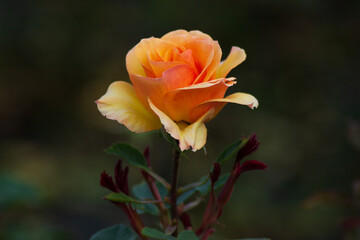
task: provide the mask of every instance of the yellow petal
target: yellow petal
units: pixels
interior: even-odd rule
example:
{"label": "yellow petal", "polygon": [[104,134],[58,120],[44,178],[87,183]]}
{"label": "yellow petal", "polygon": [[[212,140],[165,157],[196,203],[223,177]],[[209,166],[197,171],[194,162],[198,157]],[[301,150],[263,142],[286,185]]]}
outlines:
{"label": "yellow petal", "polygon": [[205,145],[207,136],[207,130],[203,122],[211,118],[214,113],[214,109],[212,109],[206,113],[200,118],[195,122],[190,125],[182,121],[177,123],[175,122],[152,103],[149,98],[149,104],[151,108],[158,116],[165,129],[171,136],[179,141],[179,146],[182,151],[189,149],[191,147],[194,152],[200,149]]}
{"label": "yellow petal", "polygon": [[249,94],[245,93],[238,92],[230,95],[224,98],[218,99],[214,99],[206,101],[192,109],[190,113],[190,118],[191,118],[198,115],[203,112],[208,110],[209,108],[214,109],[214,113],[209,120],[215,117],[227,103],[234,103],[242,105],[246,105],[252,109],[257,108],[259,104],[258,105],[258,100],[253,96]]}
{"label": "yellow petal", "polygon": [[180,130],[179,126],[164,113],[154,105],[152,101],[149,98],[148,100],[150,108],[155,112],[155,113],[159,118],[165,129],[172,137],[179,140],[180,138]]}
{"label": "yellow petal", "polygon": [[226,77],[227,74],[234,68],[238,65],[242,63],[246,58],[246,55],[244,50],[240,48],[236,47],[232,47],[231,51],[230,51],[229,55],[226,59],[226,60],[221,63],[218,69],[216,74],[216,78],[221,78]]}
{"label": "yellow petal", "polygon": [[134,74],[141,76],[146,77],[146,74],[144,69],[141,63],[136,56],[134,48],[127,53],[126,58],[126,67],[128,72]]}
{"label": "yellow petal", "polygon": [[204,122],[211,118],[214,113],[215,112],[213,108],[207,112],[200,118],[195,122],[190,125],[186,126],[181,132],[181,136],[182,136],[184,142],[192,147],[192,151],[196,151],[200,149],[205,145],[207,136],[207,130],[205,126]]}
{"label": "yellow petal", "polygon": [[142,105],[137,97],[132,85],[126,82],[118,81],[111,84],[108,89],[105,95],[98,100],[96,102],[99,110],[103,115],[109,119],[115,120],[124,125],[130,130],[134,132],[144,132],[156,129],[160,129],[161,125],[160,121],[156,115],[149,111]]}

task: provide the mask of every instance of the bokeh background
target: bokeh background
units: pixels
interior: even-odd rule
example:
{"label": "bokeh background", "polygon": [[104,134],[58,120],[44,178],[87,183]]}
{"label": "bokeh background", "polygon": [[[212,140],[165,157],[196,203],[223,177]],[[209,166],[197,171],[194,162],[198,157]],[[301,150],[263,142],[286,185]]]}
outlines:
{"label": "bokeh background", "polygon": [[[239,81],[229,92],[241,91],[251,93],[259,99],[260,107],[253,111],[245,107],[229,105],[214,120],[207,124],[209,133],[207,147],[209,161],[202,152],[188,154],[191,160],[182,159],[180,183],[186,184],[207,173],[210,163],[225,146],[250,133],[257,133],[261,144],[259,150],[251,157],[269,164],[270,171],[248,173],[240,177],[232,199],[225,209],[221,220],[225,227],[220,227],[212,239],[248,237],[270,237],[275,240],[302,239],[359,239],[352,233],[360,216],[359,207],[353,201],[357,183],[360,178],[360,46],[360,1],[315,0],[281,1],[252,0],[236,1],[122,1],[118,0],[96,1],[65,1],[5,0],[0,3],[0,239],[12,240],[33,239],[87,239],[102,227],[127,222],[120,209],[101,199],[108,192],[99,186],[99,175],[105,169],[110,173],[116,160],[101,151],[115,141],[128,142],[142,150],[149,144],[154,168],[169,180],[171,165],[171,149],[155,132],[135,135],[122,126],[101,116],[93,102],[104,94],[109,84],[117,80],[128,80],[125,64],[125,54],[142,38],[153,36],[159,37],[174,29],[201,30],[220,42],[225,57],[233,45],[245,48],[248,59],[230,73]],[[131,183],[139,183],[140,175],[135,169],[131,169]],[[198,224],[201,218],[201,211],[193,211],[194,223]]]}

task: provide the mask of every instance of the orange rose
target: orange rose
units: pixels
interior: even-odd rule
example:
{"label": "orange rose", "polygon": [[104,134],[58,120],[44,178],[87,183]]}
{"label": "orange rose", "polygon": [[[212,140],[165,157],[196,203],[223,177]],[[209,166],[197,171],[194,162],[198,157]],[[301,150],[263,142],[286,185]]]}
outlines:
{"label": "orange rose", "polygon": [[143,132],[158,129],[163,125],[168,133],[174,138],[179,140],[181,151],[191,148],[195,151],[202,148],[206,144],[207,131],[204,123],[214,118],[226,103],[235,103],[245,105],[253,108],[258,106],[258,101],[252,95],[244,93],[234,93],[224,98],[227,88],[235,84],[234,78],[226,78],[227,74],[235,67],[245,60],[246,56],[244,51],[237,47],[233,47],[227,59],[221,62],[222,51],[217,41],[213,40],[210,36],[199,31],[176,30],[169,33],[160,38],[153,37],[141,40],[134,48],[129,51],[126,57],[126,66],[133,86],[127,82],[119,81],[112,83],[105,94],[96,102],[99,110],[103,115],[110,119],[116,120],[134,132]]}

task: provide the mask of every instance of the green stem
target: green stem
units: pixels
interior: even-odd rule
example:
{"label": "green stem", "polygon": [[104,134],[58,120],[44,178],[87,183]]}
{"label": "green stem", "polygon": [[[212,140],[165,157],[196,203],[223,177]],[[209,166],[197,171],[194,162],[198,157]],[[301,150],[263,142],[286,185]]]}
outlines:
{"label": "green stem", "polygon": [[172,235],[176,237],[177,237],[178,231],[177,226],[178,228],[178,219],[179,219],[177,207],[177,192],[179,165],[180,153],[178,150],[174,149],[173,160],[174,158],[173,172],[171,185],[170,194],[171,215],[172,221],[172,225],[176,227],[175,231]]}

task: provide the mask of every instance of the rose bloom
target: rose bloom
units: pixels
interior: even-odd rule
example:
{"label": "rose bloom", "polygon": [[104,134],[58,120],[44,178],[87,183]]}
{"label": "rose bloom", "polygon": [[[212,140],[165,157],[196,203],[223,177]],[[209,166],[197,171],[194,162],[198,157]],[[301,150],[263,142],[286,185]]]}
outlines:
{"label": "rose bloom", "polygon": [[176,30],[169,33],[160,38],[152,38],[143,39],[133,48],[129,51],[126,57],[126,65],[132,85],[123,81],[118,81],[111,84],[106,93],[96,102],[100,112],[109,119],[115,120],[124,125],[133,132],[145,132],[161,128],[162,124],[171,136],[179,141],[179,146],[182,151],[190,148],[194,151],[201,149],[206,144],[207,130],[204,123],[214,118],[227,103],[235,103],[248,106],[253,108],[258,106],[258,101],[252,95],[238,92],[224,98],[227,88],[235,84],[235,78],[226,78],[227,74],[235,67],[244,61],[246,57],[245,51],[237,47],[232,47],[230,54],[225,60],[221,62],[222,51],[217,41],[213,40],[210,36],[199,31]]}

